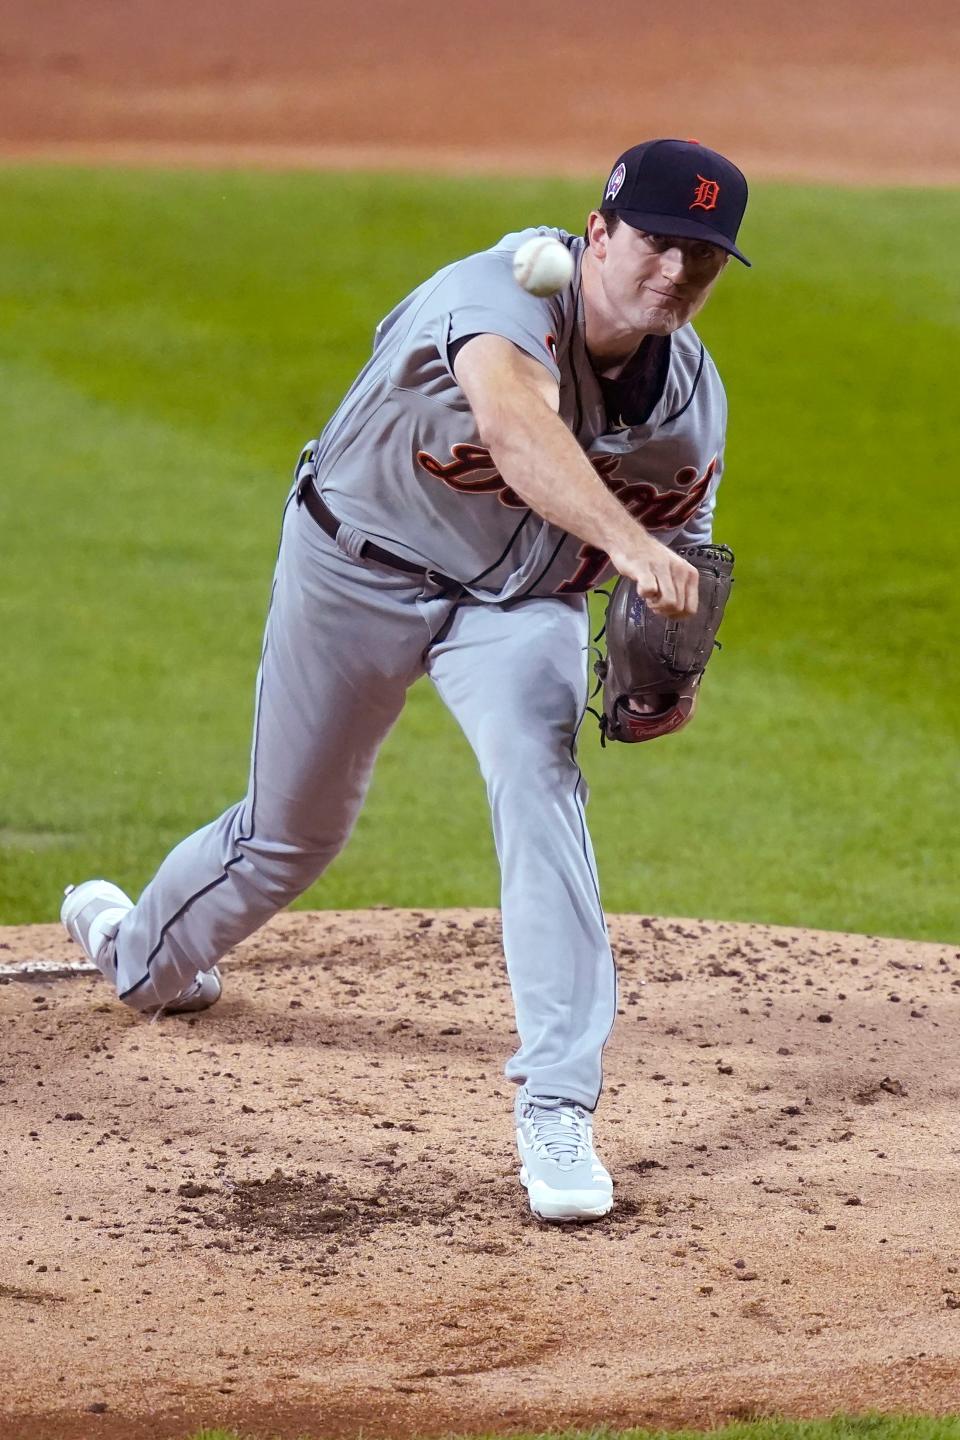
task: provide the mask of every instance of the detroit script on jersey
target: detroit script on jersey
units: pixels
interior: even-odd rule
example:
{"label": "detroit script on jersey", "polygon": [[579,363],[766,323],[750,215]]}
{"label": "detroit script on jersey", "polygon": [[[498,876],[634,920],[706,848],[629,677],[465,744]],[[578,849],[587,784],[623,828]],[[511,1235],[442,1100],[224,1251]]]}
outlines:
{"label": "detroit script on jersey", "polygon": [[[712,458],[701,477],[693,467],[683,467],[674,477],[675,489],[659,490],[647,481],[631,482],[617,473],[620,462],[615,456],[591,455],[590,459],[598,475],[634,517],[652,532],[682,528],[695,518],[709,491],[717,466],[717,455]],[[446,464],[424,451],[416,457],[423,468],[461,494],[496,494],[501,504],[513,509],[526,510],[526,502],[509,487],[497,471],[489,451],[480,445],[458,443],[453,446],[451,461]],[[580,562],[576,574],[556,587],[556,593],[577,592],[595,587],[600,577],[610,566],[606,553],[589,544],[581,543],[578,558]]]}
{"label": "detroit script on jersey", "polygon": [[[316,480],[328,506],[342,520],[385,547],[453,577],[479,598],[490,601],[581,592],[604,582],[612,573],[607,555],[541,520],[503,480],[479,439],[471,411],[450,367],[449,346],[478,332],[501,334],[545,365],[560,384],[560,416],[577,437],[602,480],[652,533],[669,545],[710,541],[714,503],[721,476],[726,414],[724,391],[712,361],[690,325],[673,334],[663,388],[645,423],[631,426],[609,420],[585,347],[578,274],[585,242],[562,231],[543,228],[509,235],[492,248],[442,269],[403,300],[378,327],[373,354],[321,435]],[[512,275],[512,253],[534,234],[554,234],[570,247],[576,266],[573,284],[557,296],[538,299],[517,286]]]}

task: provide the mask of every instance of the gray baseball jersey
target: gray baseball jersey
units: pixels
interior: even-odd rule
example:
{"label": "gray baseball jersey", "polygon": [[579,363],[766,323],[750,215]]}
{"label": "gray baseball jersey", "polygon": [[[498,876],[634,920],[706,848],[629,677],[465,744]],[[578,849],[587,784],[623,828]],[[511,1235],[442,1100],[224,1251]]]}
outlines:
{"label": "gray baseball jersey", "polygon": [[[470,408],[450,366],[450,347],[478,332],[502,335],[543,364],[560,384],[560,415],[578,439],[605,483],[649,530],[668,545],[709,541],[714,501],[721,476],[726,412],[724,392],[715,367],[692,327],[686,325],[669,339],[669,360],[659,398],[644,423],[620,425],[607,417],[601,386],[592,369],[585,345],[579,275],[585,240],[543,226],[508,235],[495,246],[446,267],[412,292],[378,326],[372,356],[319,438],[317,485],[334,515],[365,537],[456,579],[481,601],[582,592],[602,583],[612,574],[606,555],[540,519],[502,479],[480,439]],[[516,248],[537,234],[555,236],[568,246],[576,264],[573,282],[555,297],[538,298],[519,288],[512,275]]]}

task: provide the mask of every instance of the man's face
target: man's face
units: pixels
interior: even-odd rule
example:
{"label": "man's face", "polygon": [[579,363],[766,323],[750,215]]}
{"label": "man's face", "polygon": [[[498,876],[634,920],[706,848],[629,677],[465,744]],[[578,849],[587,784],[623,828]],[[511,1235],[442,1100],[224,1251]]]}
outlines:
{"label": "man's face", "polygon": [[602,216],[593,211],[588,224],[589,247],[599,263],[599,273],[608,316],[633,333],[668,335],[686,323],[701,309],[730,257],[721,248],[700,240],[642,232],[621,221],[610,236]]}

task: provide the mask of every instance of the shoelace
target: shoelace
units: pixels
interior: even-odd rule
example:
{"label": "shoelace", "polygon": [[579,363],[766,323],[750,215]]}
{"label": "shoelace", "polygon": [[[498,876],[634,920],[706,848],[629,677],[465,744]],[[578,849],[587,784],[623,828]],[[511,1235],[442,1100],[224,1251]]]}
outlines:
{"label": "shoelace", "polygon": [[587,1140],[587,1122],[585,1113],[579,1106],[562,1102],[550,1105],[527,1100],[523,1106],[523,1116],[531,1122],[533,1143],[535,1148],[544,1150],[550,1158],[559,1163],[573,1164],[589,1155],[589,1146]]}

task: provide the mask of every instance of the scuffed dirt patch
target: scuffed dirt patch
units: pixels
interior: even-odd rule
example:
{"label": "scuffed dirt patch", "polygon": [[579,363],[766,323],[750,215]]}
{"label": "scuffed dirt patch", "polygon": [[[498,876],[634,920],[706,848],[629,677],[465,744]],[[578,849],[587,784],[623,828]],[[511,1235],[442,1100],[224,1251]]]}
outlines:
{"label": "scuffed dirt patch", "polygon": [[[336,1242],[325,1246],[328,1256],[361,1244],[387,1227],[398,1225],[432,1230],[433,1241],[457,1240],[457,1223],[464,1214],[495,1229],[505,1202],[511,1206],[516,1197],[512,1180],[492,1187],[480,1196],[469,1189],[454,1190],[446,1200],[439,1195],[428,1196],[420,1203],[402,1198],[403,1192],[386,1179],[365,1194],[346,1187],[334,1174],[313,1174],[303,1171],[291,1176],[277,1169],[267,1180],[256,1179],[232,1185],[208,1214],[207,1224],[219,1223],[235,1233],[237,1248],[259,1249],[266,1240],[285,1242],[321,1238]],[[665,1202],[624,1199],[604,1225],[607,1230],[652,1223],[670,1212]],[[506,1253],[506,1247],[492,1240],[462,1242],[474,1253]],[[334,1274],[336,1266],[311,1267],[311,1274]],[[524,1212],[520,1222],[538,1228],[536,1218]],[[406,1166],[387,1166],[395,1173]],[[205,1187],[206,1194],[216,1194],[212,1187]]]}
{"label": "scuffed dirt patch", "polygon": [[[225,999],[209,1014],[148,1024],[112,1001],[98,976],[0,984],[0,1153],[7,1198],[0,1226],[0,1346],[5,1368],[0,1433],[12,1440],[181,1437],[205,1422],[276,1436],[430,1435],[541,1426],[699,1422],[773,1410],[815,1415],[848,1408],[955,1410],[960,1359],[960,1249],[955,1228],[960,960],[953,948],[855,936],[633,916],[611,919],[620,979],[620,1016],[609,1048],[596,1139],[616,1179],[616,1207],[607,1221],[568,1229],[535,1222],[516,1178],[511,1089],[501,1074],[515,1036],[496,913],[380,911],[281,916],[227,962]],[[3,931],[3,960],[65,961],[73,952],[55,926]]]}
{"label": "scuffed dirt patch", "polygon": [[386,1182],[362,1195],[343,1186],[333,1174],[310,1175],[305,1171],[291,1177],[278,1170],[267,1179],[242,1182],[234,1186],[222,1214],[224,1223],[241,1236],[278,1238],[284,1240],[335,1236],[339,1244],[326,1247],[331,1254],[344,1245],[356,1245],[376,1234],[384,1227],[402,1223],[439,1227],[451,1217],[469,1197],[469,1191],[460,1192],[457,1198],[445,1202],[434,1197],[421,1205],[399,1198]]}

